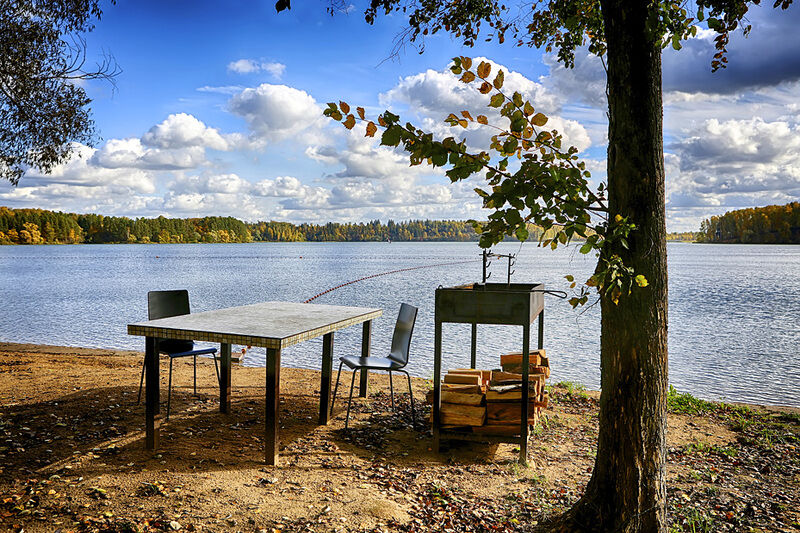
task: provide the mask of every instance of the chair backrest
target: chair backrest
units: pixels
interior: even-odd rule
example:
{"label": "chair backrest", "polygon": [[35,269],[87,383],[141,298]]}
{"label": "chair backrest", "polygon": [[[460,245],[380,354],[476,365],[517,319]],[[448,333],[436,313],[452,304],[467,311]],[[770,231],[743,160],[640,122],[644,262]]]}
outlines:
{"label": "chair backrest", "polygon": [[[148,319],[152,320],[190,314],[188,290],[169,290],[167,291],[152,291],[148,292]],[[158,339],[158,350],[165,353],[178,353],[190,351],[194,348],[194,342],[190,340],[164,339]]]}
{"label": "chair backrest", "polygon": [[151,320],[189,314],[190,312],[188,290],[170,290],[168,291],[152,291],[148,292],[148,319]]}
{"label": "chair backrest", "polygon": [[408,361],[411,339],[417,315],[418,308],[402,302],[395,326],[389,358],[405,366]]}

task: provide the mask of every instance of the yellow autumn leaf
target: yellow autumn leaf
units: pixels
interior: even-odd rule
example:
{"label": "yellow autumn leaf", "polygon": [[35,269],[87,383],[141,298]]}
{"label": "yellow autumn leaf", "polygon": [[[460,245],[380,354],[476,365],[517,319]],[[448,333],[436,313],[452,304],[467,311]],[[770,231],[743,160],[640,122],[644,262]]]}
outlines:
{"label": "yellow autumn leaf", "polygon": [[480,78],[485,79],[490,75],[491,71],[491,66],[488,62],[482,61],[479,65],[477,69],[477,73]]}
{"label": "yellow autumn leaf", "polygon": [[352,129],[355,125],[355,117],[351,114],[349,114],[343,124],[347,129]]}
{"label": "yellow autumn leaf", "polygon": [[365,119],[365,111],[363,107],[357,107],[356,110],[359,117],[363,120]]}
{"label": "yellow autumn leaf", "polygon": [[464,83],[469,83],[475,80],[475,74],[470,71],[466,71],[459,80]]}
{"label": "yellow autumn leaf", "polygon": [[478,123],[485,125],[489,124],[488,123],[488,120],[486,116],[484,115],[478,115],[476,119]]}
{"label": "yellow autumn leaf", "polygon": [[350,107],[346,102],[342,101],[339,102],[341,103],[339,103],[341,111],[345,114],[349,114],[350,112]]}
{"label": "yellow autumn leaf", "polygon": [[471,115],[468,111],[465,110],[461,112],[461,115],[465,118],[471,121],[473,121],[474,120]]}
{"label": "yellow autumn leaf", "polygon": [[484,81],[479,89],[479,92],[483,94],[487,94],[492,91],[492,86],[489,82]]}
{"label": "yellow autumn leaf", "polygon": [[470,69],[472,65],[472,60],[470,57],[462,56],[461,58],[462,66],[466,69]]}
{"label": "yellow autumn leaf", "polygon": [[370,120],[367,124],[366,129],[366,135],[364,136],[373,137],[376,132],[377,132],[377,128],[375,124],[371,121]]}
{"label": "yellow autumn leaf", "polygon": [[543,126],[547,123],[548,119],[544,114],[540,113],[536,113],[531,119],[531,123],[535,126],[539,126],[539,127]]}

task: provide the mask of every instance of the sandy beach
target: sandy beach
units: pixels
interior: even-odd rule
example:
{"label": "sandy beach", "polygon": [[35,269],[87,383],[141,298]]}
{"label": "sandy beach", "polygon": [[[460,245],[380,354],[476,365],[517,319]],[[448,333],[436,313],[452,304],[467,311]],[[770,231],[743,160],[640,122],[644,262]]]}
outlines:
{"label": "sandy beach", "polygon": [[[514,445],[454,444],[441,455],[432,449],[424,398],[430,383],[421,379],[413,380],[419,427],[412,429],[408,397],[402,380],[397,380],[398,411],[391,412],[386,375],[372,375],[369,398],[355,400],[349,431],[341,414],[328,426],[317,426],[319,373],[309,370],[282,368],[280,466],[263,465],[264,369],[234,365],[231,414],[220,414],[213,363],[208,359],[198,364],[198,396],[192,394],[192,362],[175,360],[171,419],[163,424],[161,449],[151,453],[144,449],[144,406],[136,403],[143,354],[136,352],[0,343],[0,531],[429,531],[524,531],[576,501],[591,473],[597,428],[597,394],[568,384],[552,387],[550,404],[532,438],[529,467],[517,465]],[[797,531],[800,526],[800,416],[797,409],[726,406],[682,397],[670,405],[668,466],[670,522],[679,531]],[[162,401],[166,402],[166,361],[162,365]],[[344,374],[341,383],[346,392],[350,374]],[[337,406],[343,406],[341,386]]]}

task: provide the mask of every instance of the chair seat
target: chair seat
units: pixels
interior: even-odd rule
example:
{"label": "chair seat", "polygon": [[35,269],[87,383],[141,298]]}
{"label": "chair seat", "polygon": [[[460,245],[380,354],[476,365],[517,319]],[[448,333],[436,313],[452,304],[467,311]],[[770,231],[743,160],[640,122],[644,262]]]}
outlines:
{"label": "chair seat", "polygon": [[217,352],[217,348],[209,348],[205,349],[202,349],[171,353],[165,352],[169,357],[174,358],[189,356],[203,355],[208,354],[213,354]]}
{"label": "chair seat", "polygon": [[396,370],[404,367],[405,365],[393,360],[389,358],[377,357],[367,357],[345,356],[340,358],[340,361],[350,368],[364,368],[380,370]]}

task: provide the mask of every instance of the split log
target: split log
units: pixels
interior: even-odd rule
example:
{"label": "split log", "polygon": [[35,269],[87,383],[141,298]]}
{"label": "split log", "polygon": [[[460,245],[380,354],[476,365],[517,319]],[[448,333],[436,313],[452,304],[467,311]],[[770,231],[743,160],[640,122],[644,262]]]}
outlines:
{"label": "split log", "polygon": [[482,426],[486,420],[487,408],[484,406],[473,406],[457,404],[442,403],[440,411],[440,421],[442,424],[457,425]]}

